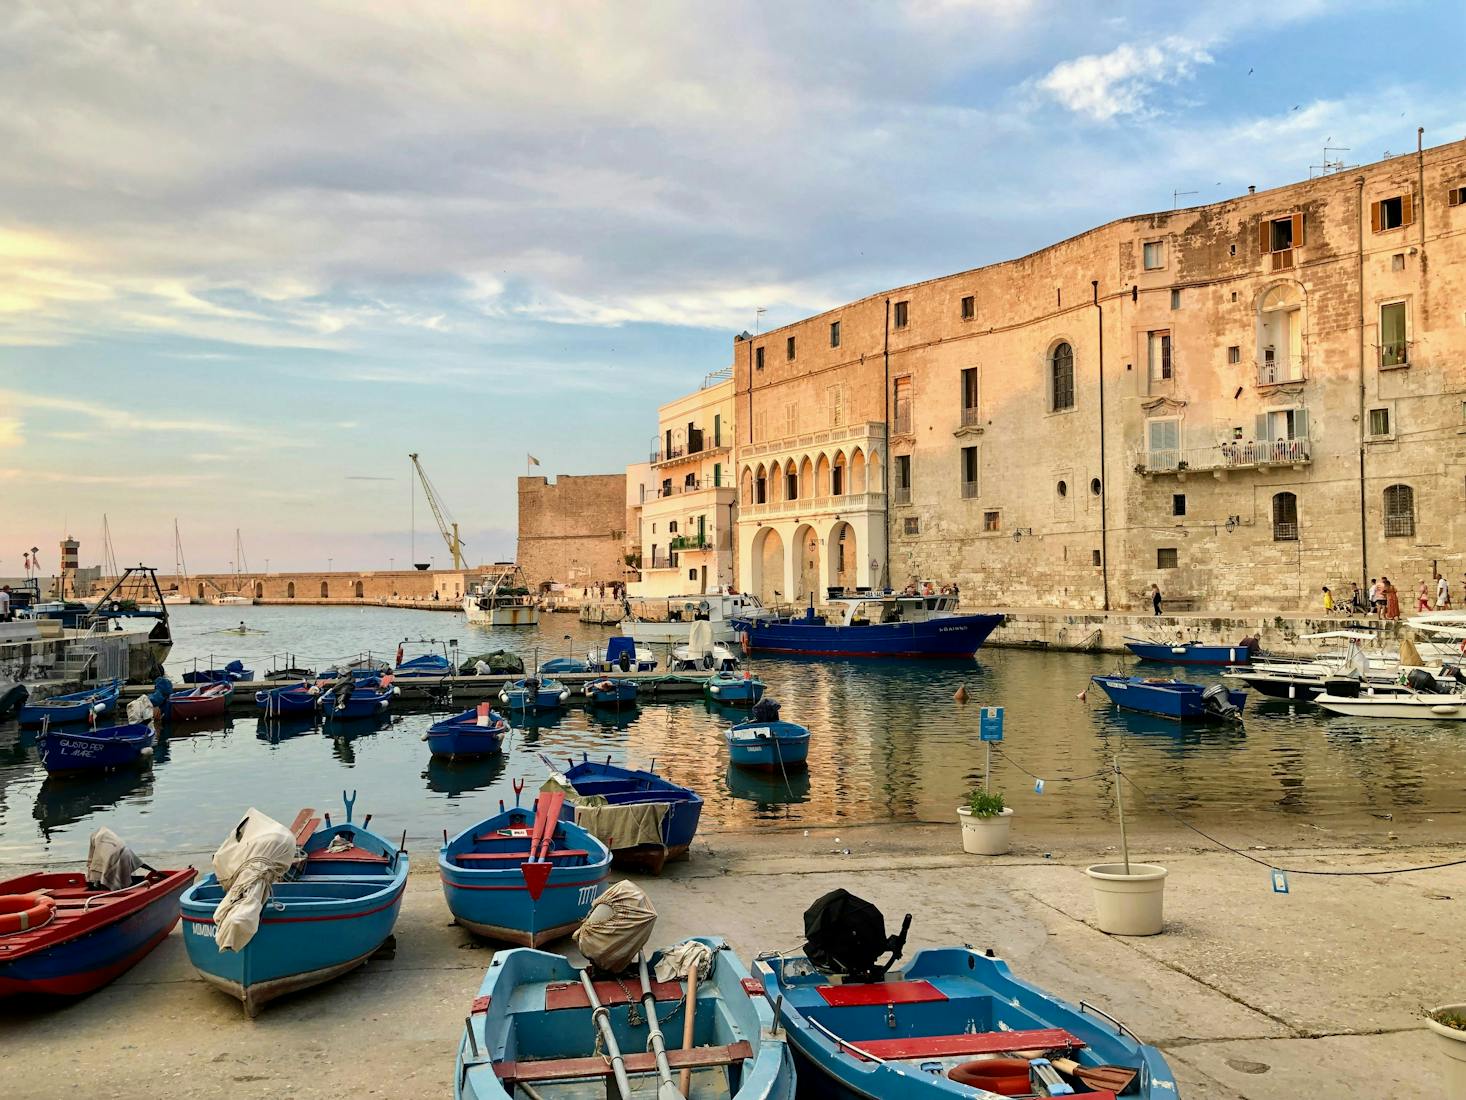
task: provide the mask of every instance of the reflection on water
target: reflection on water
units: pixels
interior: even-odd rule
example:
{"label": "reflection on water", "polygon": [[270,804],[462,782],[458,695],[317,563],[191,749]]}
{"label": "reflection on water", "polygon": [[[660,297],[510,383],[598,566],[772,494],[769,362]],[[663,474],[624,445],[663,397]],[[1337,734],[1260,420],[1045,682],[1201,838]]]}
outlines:
{"label": "reflection on water", "polygon": [[[0,724],[0,862],[84,857],[88,831],[105,822],[145,854],[211,851],[241,809],[252,803],[288,822],[298,807],[333,804],[342,786],[358,788],[362,806],[386,831],[430,839],[492,813],[518,777],[533,791],[547,774],[542,751],[559,767],[583,754],[656,768],[704,796],[707,827],[749,828],[793,820],[808,825],[908,818],[950,821],[964,791],[982,779],[985,753],[976,733],[978,705],[1006,707],[1006,739],[994,756],[994,782],[1025,820],[1095,826],[1114,815],[1113,775],[1060,783],[1065,776],[1093,776],[1120,752],[1124,770],[1165,807],[1200,819],[1235,814],[1310,816],[1441,813],[1466,807],[1466,735],[1450,723],[1398,723],[1327,717],[1314,707],[1250,699],[1244,726],[1187,726],[1117,710],[1097,691],[1078,699],[1091,674],[1130,662],[1111,656],[984,650],[980,662],[873,662],[756,658],[751,665],[788,717],[813,731],[808,770],[785,778],[730,770],[722,732],[748,713],[694,698],[614,712],[573,707],[546,715],[514,716],[504,756],[451,764],[432,760],[421,737],[439,714],[396,712],[384,720],[318,726],[309,718],[262,723],[253,712],[236,711],[233,719],[175,727],[160,742],[151,770],[50,784],[37,758],[34,737]],[[274,652],[315,664],[369,648],[388,656],[405,637],[457,638],[463,653],[509,648],[533,659],[535,632],[472,628],[455,615],[370,608],[184,608],[175,613],[175,667],[240,658],[250,667],[268,668]],[[544,654],[565,654],[567,630],[575,652],[604,642],[605,633],[558,616],[545,627]],[[230,639],[205,633],[239,619],[268,633]],[[460,693],[451,706],[454,713],[480,701]],[[1178,670],[1178,674],[1212,682],[1215,673]],[[965,706],[952,700],[959,685],[971,696]],[[1038,795],[1031,772],[1049,781]]]}

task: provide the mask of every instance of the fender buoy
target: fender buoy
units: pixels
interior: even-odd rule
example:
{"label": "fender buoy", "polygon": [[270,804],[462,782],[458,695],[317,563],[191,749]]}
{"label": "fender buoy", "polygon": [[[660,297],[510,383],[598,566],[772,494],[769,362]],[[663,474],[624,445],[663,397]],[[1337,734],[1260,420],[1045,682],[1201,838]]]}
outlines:
{"label": "fender buoy", "polygon": [[38,892],[12,895],[0,895],[0,935],[25,931],[45,925],[53,919],[55,911],[55,900],[49,896]]}
{"label": "fender buoy", "polygon": [[949,1071],[948,1077],[955,1082],[982,1089],[1005,1096],[1021,1096],[1031,1094],[1029,1060],[1018,1058],[988,1058],[963,1063]]}
{"label": "fender buoy", "polygon": [[[741,631],[739,637],[740,647],[742,652],[746,655],[751,652],[751,638],[748,631]],[[1466,646],[1466,641],[1463,641],[1463,646]]]}

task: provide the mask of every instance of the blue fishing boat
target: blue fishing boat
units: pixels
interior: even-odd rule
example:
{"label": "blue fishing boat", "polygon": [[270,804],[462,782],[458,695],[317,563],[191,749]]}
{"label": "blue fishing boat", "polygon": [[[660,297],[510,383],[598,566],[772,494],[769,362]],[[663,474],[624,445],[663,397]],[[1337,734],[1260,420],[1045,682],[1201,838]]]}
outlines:
{"label": "blue fishing boat", "polygon": [[[778,771],[806,768],[810,737],[808,729],[798,724],[778,719],[778,704],[773,704],[766,713],[727,729],[725,736],[731,763],[740,767],[764,771]],[[765,700],[760,709],[772,704],[771,700]]]}
{"label": "blue fishing boat", "polygon": [[469,758],[501,753],[504,738],[510,729],[508,721],[489,708],[489,704],[482,703],[452,718],[434,723],[424,735],[433,756],[451,759]]}
{"label": "blue fishing boat", "polygon": [[[818,900],[805,915],[809,954],[769,955],[755,959],[754,974],[775,999],[798,1063],[802,1087],[813,1095],[894,1100],[1005,1096],[1071,1096],[1099,1100],[1176,1098],[1175,1078],[1161,1053],[1108,1016],[1084,1004],[1074,1006],[1013,975],[1004,961],[962,946],[919,950],[900,972],[890,970],[903,951],[909,915],[900,934],[885,940],[879,910],[841,890]],[[888,950],[893,958],[882,966],[875,959]],[[866,931],[872,927],[882,932],[879,944]],[[875,925],[866,924],[861,908],[874,915]]]}
{"label": "blue fishing boat", "polygon": [[321,711],[327,720],[354,720],[378,717],[387,713],[395,690],[390,687],[378,689],[356,687],[344,702],[333,692],[324,692],[319,696]]}
{"label": "blue fishing boat", "polygon": [[715,702],[731,706],[751,706],[759,701],[763,696],[765,688],[764,683],[747,672],[718,671],[712,674],[705,683],[705,691],[708,698]]}
{"label": "blue fishing boat", "polygon": [[[650,769],[641,770],[614,765],[608,760],[591,762],[583,752],[581,763],[566,762],[569,766],[562,776],[580,798],[603,798],[607,806],[575,807],[575,820],[612,845],[613,864],[659,874],[666,862],[687,858],[700,820],[704,800],[690,788],[675,784]],[[647,814],[660,816],[655,838],[638,837],[637,829],[646,830],[648,823]],[[657,807],[650,812],[641,808],[648,806]]]}
{"label": "blue fishing boat", "polygon": [[585,673],[591,670],[589,664],[585,659],[571,657],[556,657],[546,661],[539,667],[539,671],[548,675],[556,675],[569,673],[574,674]]}
{"label": "blue fishing boat", "polygon": [[292,686],[259,691],[254,695],[257,705],[267,717],[295,716],[313,714],[317,709],[320,696],[302,684]]}
{"label": "blue fishing boat", "polygon": [[37,872],[0,882],[0,910],[26,912],[8,901],[30,905],[29,927],[5,933],[0,954],[0,999],[12,996],[76,997],[90,993],[131,968],[166,938],[179,919],[178,898],[196,877],[193,868],[178,870],[151,870],[124,889],[110,890],[101,885],[89,885],[85,874],[74,872]]}
{"label": "blue fishing boat", "polygon": [[532,676],[508,683],[499,693],[500,702],[508,709],[533,713],[542,710],[560,709],[569,698],[569,692],[560,681],[551,678],[539,679]]}
{"label": "blue fishing boat", "polygon": [[45,729],[39,740],[39,754],[43,766],[49,773],[110,771],[134,766],[151,757],[156,741],[155,733],[150,723],[135,723],[91,730],[84,732],[61,729]]}
{"label": "blue fishing boat", "polygon": [[439,852],[439,872],[448,906],[459,924],[484,938],[531,947],[568,935],[581,924],[605,886],[611,858],[608,848],[575,822],[558,820],[564,800],[563,792],[541,793],[535,810],[517,807],[478,823],[447,841]]}
{"label": "blue fishing boat", "polygon": [[234,660],[227,663],[223,668],[215,669],[194,670],[184,674],[182,678],[185,684],[204,684],[230,682],[253,681],[254,671],[244,667],[241,661]]}
{"label": "blue fishing boat", "polygon": [[20,706],[17,716],[18,723],[23,728],[35,728],[47,723],[52,726],[89,721],[92,715],[108,713],[115,707],[122,684],[121,680],[114,679],[85,690],[27,702]]}
{"label": "blue fishing boat", "polygon": [[618,707],[634,704],[637,698],[637,684],[629,679],[608,677],[587,682],[582,689],[587,702],[593,706]]}
{"label": "blue fishing boat", "polygon": [[[650,1097],[658,1094],[658,1071],[639,980],[596,980],[587,991],[580,972],[563,957],[526,948],[496,953],[472,1006],[457,1053],[454,1100],[507,1100],[521,1096],[538,1096],[548,1100],[620,1095],[610,1081],[616,1073],[593,1024],[591,996],[608,1011],[606,1019],[620,1051],[629,1094]],[[761,988],[722,939],[698,937],[697,942],[712,952],[712,972],[700,981],[678,980],[675,966],[668,980],[649,980],[663,959],[660,951],[650,958],[648,984],[663,1034],[669,1071],[687,1076],[675,1095],[699,1098],[723,1096],[731,1100],[794,1100],[795,1070],[786,1037],[776,1029],[773,1011]],[[682,1047],[677,1040],[687,1031],[687,1005],[692,1004],[691,1045]]]}
{"label": "blue fishing boat", "polygon": [[1103,689],[1112,702],[1124,709],[1180,720],[1223,721],[1240,721],[1247,698],[1246,691],[1230,690],[1222,685],[1204,685],[1169,679],[1112,675],[1094,675],[1091,680]]}
{"label": "blue fishing boat", "polygon": [[1125,642],[1126,648],[1139,659],[1147,661],[1176,664],[1211,665],[1231,665],[1249,663],[1251,650],[1248,645],[1211,645],[1194,641],[1170,643],[1151,640],[1127,638]]}
{"label": "blue fishing boat", "polygon": [[628,636],[618,635],[608,638],[604,651],[592,650],[587,658],[592,670],[610,673],[617,671],[654,671],[658,663],[655,655],[648,651],[638,650],[635,639]]}
{"label": "blue fishing boat", "polygon": [[998,614],[957,614],[957,597],[933,595],[923,596],[873,595],[830,599],[831,617],[817,615],[812,605],[799,615],[740,618],[733,621],[746,651],[849,657],[971,657],[1004,618]]}
{"label": "blue fishing boat", "polygon": [[[346,821],[336,826],[304,809],[290,828],[299,849],[291,878],[282,874],[258,885],[260,899],[268,897],[255,932],[237,951],[219,947],[215,911],[227,893],[213,872],[182,895],[183,939],[191,961],[205,981],[239,999],[250,1017],[275,998],[328,981],[365,963],[390,938],[401,907],[409,866],[408,854],[399,845],[368,830],[370,814],[360,826],[351,822],[355,796],[346,801]],[[241,821],[232,834],[236,839],[247,827],[248,819]]]}

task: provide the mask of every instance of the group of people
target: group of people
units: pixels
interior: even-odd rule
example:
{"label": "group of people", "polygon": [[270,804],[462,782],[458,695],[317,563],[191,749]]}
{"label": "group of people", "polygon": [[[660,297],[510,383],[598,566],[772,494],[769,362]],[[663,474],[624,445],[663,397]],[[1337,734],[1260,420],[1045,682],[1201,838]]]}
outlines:
{"label": "group of people", "polygon": [[[913,579],[906,586],[902,594],[906,596],[928,596],[937,595],[938,591],[931,580],[919,584]],[[956,583],[942,585],[939,593],[944,596],[960,596],[960,590]]]}
{"label": "group of people", "polygon": [[[1397,619],[1401,617],[1400,591],[1388,577],[1371,578],[1367,593],[1361,590],[1359,584],[1351,582],[1351,594],[1340,604],[1328,586],[1322,586],[1323,608],[1326,614],[1373,615],[1386,619]],[[1417,613],[1433,610],[1450,610],[1452,606],[1450,584],[1442,574],[1436,572],[1433,576],[1434,586],[1434,603],[1429,585],[1423,579],[1419,581],[1415,609]]]}

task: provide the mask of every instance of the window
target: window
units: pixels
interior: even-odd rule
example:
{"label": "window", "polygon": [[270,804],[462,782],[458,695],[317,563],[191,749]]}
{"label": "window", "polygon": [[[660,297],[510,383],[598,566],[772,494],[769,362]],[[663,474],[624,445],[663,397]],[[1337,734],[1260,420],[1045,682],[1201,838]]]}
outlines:
{"label": "window", "polygon": [[842,461],[831,467],[831,495],[836,496],[844,495],[844,480],[843,476],[845,468]]}
{"label": "window", "polygon": [[1414,194],[1405,194],[1377,201],[1371,204],[1371,224],[1373,232],[1382,232],[1412,224],[1414,219]]}
{"label": "window", "polygon": [[1178,567],[1178,548],[1170,547],[1157,548],[1157,569],[1174,569]]}
{"label": "window", "polygon": [[1273,541],[1298,541],[1298,530],[1297,496],[1290,492],[1281,492],[1274,495],[1272,499]]}
{"label": "window", "polygon": [[722,447],[721,438],[721,415],[716,413],[714,417],[713,438],[713,447]]}
{"label": "window", "polygon": [[962,481],[961,490],[963,499],[971,499],[978,496],[978,450],[976,446],[968,446],[961,449],[961,473]]}
{"label": "window", "polygon": [[786,487],[785,499],[791,501],[798,500],[798,481],[797,474],[791,470],[785,474]]}
{"label": "window", "polygon": [[830,324],[830,348],[836,348],[840,347],[840,321],[835,321]]}
{"label": "window", "polygon": [[1178,468],[1181,458],[1179,444],[1180,422],[1178,418],[1154,418],[1147,421],[1147,467],[1151,470],[1174,470]]}
{"label": "window", "polygon": [[715,463],[713,467],[713,487],[722,487],[723,483],[721,477],[721,463]]}
{"label": "window", "polygon": [[786,360],[793,361],[796,357],[796,340],[794,336],[789,336],[786,340]]}
{"label": "window", "polygon": [[669,533],[677,533],[679,529],[678,521],[673,520],[668,523],[668,529]]}
{"label": "window", "polygon": [[827,392],[827,401],[830,427],[838,427],[843,425],[845,421],[843,395],[845,386],[839,384],[828,387]]}
{"label": "window", "polygon": [[1237,365],[1240,361],[1240,346],[1229,346],[1227,350],[1227,363],[1230,365]]}
{"label": "window", "polygon": [[903,519],[903,533],[908,536],[920,534],[920,522],[919,517],[910,516]]}
{"label": "window", "polygon": [[911,434],[913,430],[912,401],[912,379],[907,376],[896,379],[894,383],[893,410],[893,431],[897,434]]}
{"label": "window", "polygon": [[984,513],[983,524],[983,530],[986,532],[996,532],[1000,530],[1000,513],[997,511],[988,511]]}
{"label": "window", "polygon": [[1173,494],[1172,501],[1172,516],[1184,517],[1187,513],[1185,494]]}
{"label": "window", "polygon": [[906,504],[910,502],[912,472],[910,455],[898,455],[895,460],[895,475],[894,498],[897,504]]}
{"label": "window", "polygon": [[1380,367],[1387,368],[1408,365],[1407,319],[1406,302],[1393,302],[1380,305],[1379,336]]}
{"label": "window", "polygon": [[903,329],[907,327],[909,318],[909,302],[905,301],[900,301],[895,303],[894,308],[894,327],[897,329]]}
{"label": "window", "polygon": [[755,350],[755,367],[758,371],[764,369],[764,347],[757,347]]}
{"label": "window", "polygon": [[1413,537],[1415,533],[1415,523],[1413,503],[1413,490],[1409,485],[1398,484],[1387,487],[1384,491],[1384,533],[1386,537]]}
{"label": "window", "polygon": [[1448,205],[1453,207],[1457,206],[1466,205],[1466,186],[1459,186],[1448,189]]}
{"label": "window", "polygon": [[1165,267],[1164,246],[1164,241],[1151,241],[1143,244],[1143,266],[1145,270],[1156,270]]}
{"label": "window", "polygon": [[1385,407],[1369,409],[1368,419],[1369,433],[1370,437],[1382,438],[1391,436],[1390,408]]}
{"label": "window", "polygon": [[1096,477],[1091,479],[1090,485],[1091,493],[1096,496],[1100,495],[1102,491],[1102,483],[1100,479]]}
{"label": "window", "polygon": [[1075,404],[1073,352],[1071,345],[1066,342],[1061,342],[1053,350],[1050,356],[1051,404],[1051,411],[1060,411],[1073,408]]}
{"label": "window", "polygon": [[1307,459],[1310,455],[1307,443],[1309,437],[1307,409],[1301,408],[1284,408],[1258,414],[1256,424],[1256,441],[1253,453],[1255,461],[1262,463],[1289,463]]}
{"label": "window", "polygon": [[[1272,253],[1284,252],[1293,248],[1295,244],[1294,233],[1295,223],[1293,217],[1270,220],[1267,224],[1268,242],[1269,246],[1267,250]],[[1301,215],[1297,215],[1298,224],[1301,228]]]}
{"label": "window", "polygon": [[962,419],[963,426],[971,426],[977,424],[979,419],[978,406],[978,371],[976,367],[962,369],[961,379]]}
{"label": "window", "polygon": [[765,475],[761,469],[755,480],[755,503],[760,504],[767,503],[767,481]]}
{"label": "window", "polygon": [[1067,498],[1068,489],[1067,482],[1064,480],[1059,480],[1056,484],[1056,493],[1061,498]]}
{"label": "window", "polygon": [[1092,550],[1092,565],[1098,567],[1102,565],[1101,550],[1097,548]]}
{"label": "window", "polygon": [[1159,330],[1148,333],[1149,378],[1152,383],[1172,380],[1172,349],[1171,334],[1169,330]]}
{"label": "window", "polygon": [[961,298],[961,319],[966,320],[971,320],[975,318],[975,296],[970,295]]}
{"label": "window", "polygon": [[1397,253],[1391,256],[1391,270],[1396,272],[1405,271],[1405,255],[1402,253]]}
{"label": "window", "polygon": [[1170,293],[1170,308],[1173,310],[1179,309],[1181,305],[1181,293],[1180,289],[1172,289]]}
{"label": "window", "polygon": [[689,575],[689,580],[696,581],[698,578],[698,570],[694,568],[689,570],[688,577]]}
{"label": "window", "polygon": [[785,436],[794,436],[797,432],[797,428],[798,418],[797,417],[798,407],[796,403],[788,403],[785,407],[785,417],[784,432]]}

